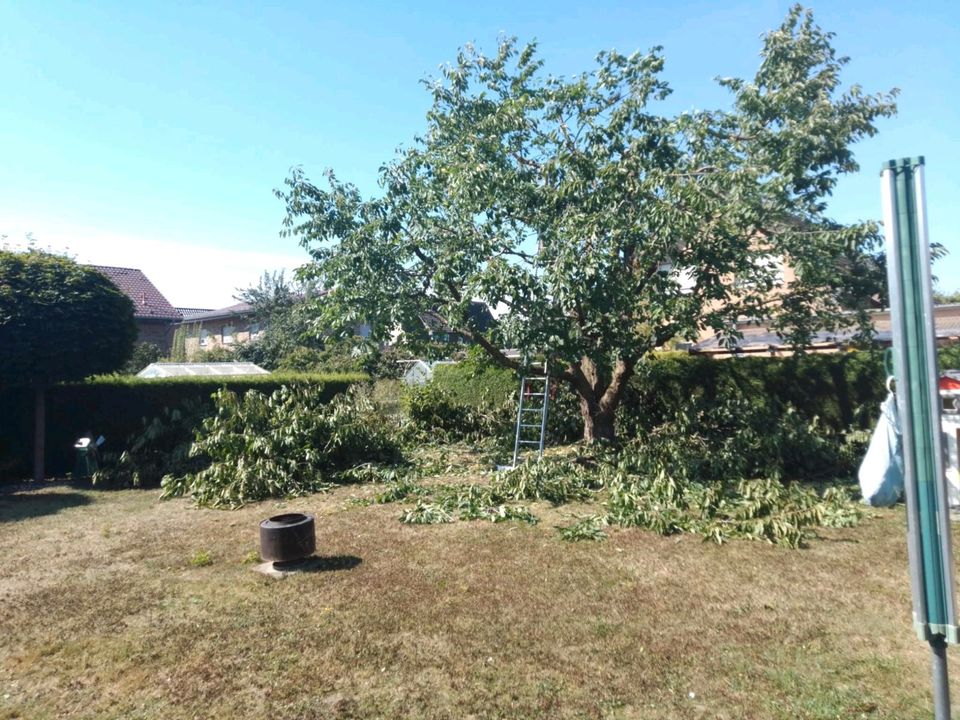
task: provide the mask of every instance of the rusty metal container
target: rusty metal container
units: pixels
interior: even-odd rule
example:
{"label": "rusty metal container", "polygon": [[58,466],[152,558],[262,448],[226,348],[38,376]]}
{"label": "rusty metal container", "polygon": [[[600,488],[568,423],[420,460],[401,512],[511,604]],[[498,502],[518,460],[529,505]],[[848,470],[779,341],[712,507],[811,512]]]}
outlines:
{"label": "rusty metal container", "polygon": [[315,519],[313,515],[298,513],[287,513],[272,517],[260,523],[260,553],[263,560],[282,565],[296,563],[309,557],[316,551]]}

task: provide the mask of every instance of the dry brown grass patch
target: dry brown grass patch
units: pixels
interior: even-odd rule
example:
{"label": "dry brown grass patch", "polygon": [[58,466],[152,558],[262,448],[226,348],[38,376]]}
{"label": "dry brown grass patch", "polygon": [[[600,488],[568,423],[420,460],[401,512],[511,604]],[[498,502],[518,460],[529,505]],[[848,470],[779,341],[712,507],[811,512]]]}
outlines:
{"label": "dry brown grass patch", "polygon": [[[536,504],[539,526],[466,522],[435,526],[409,526],[398,523],[398,505],[357,506],[349,500],[373,491],[367,486],[352,486],[286,503],[268,502],[233,512],[194,509],[184,501],[158,502],[153,492],[98,492],[60,488],[0,497],[0,718],[212,718],[254,717],[301,718],[918,718],[930,716],[926,650],[912,635],[902,510],[877,512],[858,528],[827,531],[800,552],[742,540],[718,547],[693,537],[660,537],[647,531],[611,528],[608,542],[570,545],[559,541],[552,526],[569,519],[571,508]],[[353,569],[298,575],[278,581],[255,574],[247,558],[257,543],[257,521],[284,508],[316,513],[320,554],[360,558]],[[209,566],[190,563],[200,551],[210,554]]]}

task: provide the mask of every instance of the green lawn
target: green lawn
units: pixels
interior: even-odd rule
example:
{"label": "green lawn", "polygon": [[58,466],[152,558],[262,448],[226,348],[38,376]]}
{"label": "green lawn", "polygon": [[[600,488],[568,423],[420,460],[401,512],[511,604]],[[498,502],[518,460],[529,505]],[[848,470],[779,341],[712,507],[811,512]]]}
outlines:
{"label": "green lawn", "polygon": [[[92,491],[58,487],[0,497],[0,718],[739,718],[925,718],[931,715],[926,647],[911,632],[903,509],[874,512],[858,528],[826,531],[800,551],[743,541],[717,547],[694,537],[661,537],[643,530],[611,528],[607,542],[567,544],[559,540],[553,525],[568,524],[578,507],[537,504],[538,526],[466,522],[429,526],[402,525],[399,505],[360,505],[352,499],[373,495],[375,486],[353,486],[285,503],[269,502],[236,511],[197,510],[184,501],[159,502],[155,491]],[[336,559],[326,571],[273,580],[253,572],[258,521],[282,508],[318,514],[318,553]]]}

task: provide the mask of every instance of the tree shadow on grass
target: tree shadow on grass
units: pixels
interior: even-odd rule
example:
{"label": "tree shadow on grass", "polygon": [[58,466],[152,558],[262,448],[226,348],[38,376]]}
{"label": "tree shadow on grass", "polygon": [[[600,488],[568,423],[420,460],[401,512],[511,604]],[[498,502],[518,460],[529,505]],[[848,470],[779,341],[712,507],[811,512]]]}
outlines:
{"label": "tree shadow on grass", "polygon": [[41,516],[55,514],[65,509],[91,504],[92,500],[86,495],[75,492],[61,492],[36,494],[28,493],[13,493],[5,495],[0,495],[0,523],[13,522]]}

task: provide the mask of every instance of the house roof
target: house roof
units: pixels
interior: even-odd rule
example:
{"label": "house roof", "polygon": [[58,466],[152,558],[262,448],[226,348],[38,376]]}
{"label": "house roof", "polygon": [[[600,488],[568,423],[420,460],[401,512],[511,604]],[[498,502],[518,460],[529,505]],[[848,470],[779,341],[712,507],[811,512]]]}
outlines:
{"label": "house roof", "polygon": [[184,317],[184,321],[194,322],[198,322],[221,319],[236,318],[246,316],[251,314],[253,310],[253,306],[248,303],[242,302],[219,309],[204,311],[189,317]]}
{"label": "house roof", "polygon": [[[771,350],[788,350],[790,346],[765,324],[753,324],[739,326],[742,336],[733,349],[726,347],[716,336],[707,338],[693,345],[691,351],[696,352],[726,354],[733,352],[765,352]],[[935,339],[939,341],[954,340],[960,338],[960,305],[943,305],[934,307]],[[852,341],[856,330],[847,328],[833,332],[816,332],[811,339],[810,347],[814,349],[821,348],[831,348]],[[882,345],[890,345],[892,341],[892,333],[890,309],[871,312],[870,318],[874,331],[874,339]]]}
{"label": "house roof", "polygon": [[134,316],[138,319],[180,320],[181,315],[139,269],[109,266],[89,265],[105,276],[126,295],[130,298],[134,305],[135,311]]}
{"label": "house roof", "polygon": [[191,308],[187,308],[177,307],[176,309],[180,314],[184,322],[192,320],[198,316],[208,313],[213,312],[213,309]]}

